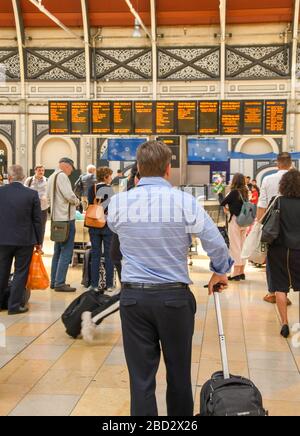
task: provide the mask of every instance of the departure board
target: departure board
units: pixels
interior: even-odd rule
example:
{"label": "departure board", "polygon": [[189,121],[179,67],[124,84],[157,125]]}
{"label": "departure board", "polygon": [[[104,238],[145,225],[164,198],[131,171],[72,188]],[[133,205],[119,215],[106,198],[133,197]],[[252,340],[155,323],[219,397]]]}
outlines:
{"label": "departure board", "polygon": [[143,135],[152,135],[154,131],[153,127],[154,125],[154,103],[149,101],[150,102],[134,102],[134,132],[136,135],[142,134]]}
{"label": "departure board", "polygon": [[242,101],[221,101],[221,135],[241,135],[242,108]]}
{"label": "departure board", "polygon": [[270,134],[277,135],[286,134],[287,120],[287,100],[270,100],[265,102],[265,134]]}
{"label": "departure board", "polygon": [[156,134],[172,134],[176,133],[175,126],[175,110],[176,104],[175,102],[157,101],[156,104]]}
{"label": "departure board", "polygon": [[259,135],[263,134],[263,128],[264,106],[264,101],[256,101],[244,101],[243,120],[243,134],[248,135]]}
{"label": "departure board", "polygon": [[181,101],[177,103],[177,133],[180,135],[193,135],[197,134],[197,101]]}
{"label": "departure board", "polygon": [[91,103],[92,128],[92,134],[110,134],[112,125],[111,104],[109,101],[95,101]]}
{"label": "departure board", "polygon": [[171,162],[172,168],[180,168],[180,136],[175,136],[167,137],[169,136],[165,137],[157,137],[157,140],[163,142],[171,149],[172,153],[172,160]]}
{"label": "departure board", "polygon": [[64,101],[49,101],[49,134],[69,134],[69,103]]}
{"label": "departure board", "polygon": [[113,134],[119,135],[122,134],[128,135],[133,133],[133,118],[132,113],[133,101],[122,101],[120,102],[113,102]]}
{"label": "departure board", "polygon": [[219,101],[200,101],[199,104],[199,129],[198,133],[205,136],[208,135],[219,135]]}
{"label": "departure board", "polygon": [[72,101],[70,106],[71,122],[71,134],[77,134],[82,135],[90,133],[90,105],[88,101]]}

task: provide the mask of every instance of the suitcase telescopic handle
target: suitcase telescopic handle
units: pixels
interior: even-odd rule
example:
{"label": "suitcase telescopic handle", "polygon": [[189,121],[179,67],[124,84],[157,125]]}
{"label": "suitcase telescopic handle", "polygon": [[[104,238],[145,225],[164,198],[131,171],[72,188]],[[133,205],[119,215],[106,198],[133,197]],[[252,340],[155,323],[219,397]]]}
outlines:
{"label": "suitcase telescopic handle", "polygon": [[225,380],[230,379],[230,378],[227,349],[226,341],[223,324],[222,314],[221,310],[220,295],[219,295],[222,284],[218,284],[214,286],[214,297],[215,305],[217,320],[219,334],[219,338],[221,355],[222,363],[224,378]]}

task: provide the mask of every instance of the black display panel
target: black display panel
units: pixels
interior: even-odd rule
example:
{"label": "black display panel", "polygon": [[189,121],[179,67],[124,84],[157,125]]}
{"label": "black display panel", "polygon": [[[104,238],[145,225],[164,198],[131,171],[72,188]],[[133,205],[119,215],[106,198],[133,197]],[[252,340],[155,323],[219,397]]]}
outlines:
{"label": "black display panel", "polygon": [[198,103],[199,107],[199,126],[198,133],[205,136],[210,135],[219,135],[219,101],[202,101]]}
{"label": "black display panel", "polygon": [[133,101],[122,101],[120,102],[113,102],[113,134],[118,135],[123,134],[127,135],[133,133]]}
{"label": "black display panel", "polygon": [[49,134],[61,134],[59,135],[69,134],[69,103],[65,101],[49,101]]}
{"label": "black display panel", "polygon": [[112,130],[112,119],[111,102],[107,101],[95,101],[91,102],[92,134],[110,134]]}
{"label": "black display panel", "polygon": [[286,134],[287,126],[287,100],[266,100],[265,103],[265,134],[275,135],[279,135]]}
{"label": "black display panel", "polygon": [[150,102],[134,102],[134,133],[137,135],[153,135],[154,131],[154,103],[149,101]]}
{"label": "black display panel", "polygon": [[176,132],[175,126],[176,106],[176,102],[158,101],[156,103],[156,133],[164,135],[165,134],[175,134]]}
{"label": "black display panel", "polygon": [[181,101],[177,103],[177,133],[180,135],[197,135],[197,101]]}
{"label": "black display panel", "polygon": [[172,168],[180,168],[180,136],[175,136],[173,137],[157,137],[157,140],[163,142],[171,149],[172,153],[172,163],[171,161]]}
{"label": "black display panel", "polygon": [[242,135],[242,101],[221,101],[221,114],[220,118],[221,124],[221,135]]}
{"label": "black display panel", "polygon": [[87,101],[74,101],[70,103],[70,111],[71,125],[70,134],[77,134],[82,135],[90,133],[90,103]]}
{"label": "black display panel", "polygon": [[243,134],[248,135],[263,135],[264,106],[264,101],[252,101],[244,101],[243,104]]}

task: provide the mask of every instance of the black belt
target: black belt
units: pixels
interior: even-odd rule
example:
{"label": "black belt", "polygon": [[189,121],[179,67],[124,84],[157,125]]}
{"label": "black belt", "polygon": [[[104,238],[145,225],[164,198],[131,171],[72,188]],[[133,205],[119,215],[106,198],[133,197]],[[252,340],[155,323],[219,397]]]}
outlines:
{"label": "black belt", "polygon": [[183,283],[179,283],[159,284],[137,283],[122,283],[122,289],[133,289],[154,290],[154,289],[161,290],[169,290],[184,289],[188,289],[189,285]]}

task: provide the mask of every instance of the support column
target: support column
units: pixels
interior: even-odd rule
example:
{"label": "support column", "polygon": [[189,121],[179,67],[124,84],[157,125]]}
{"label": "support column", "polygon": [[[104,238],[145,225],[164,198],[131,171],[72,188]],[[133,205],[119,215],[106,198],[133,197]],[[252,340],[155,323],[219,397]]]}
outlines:
{"label": "support column", "polygon": [[292,66],[291,89],[291,93],[289,106],[289,117],[290,121],[289,136],[289,151],[295,151],[296,144],[295,140],[296,126],[296,117],[297,107],[296,96],[297,74],[297,60],[298,38],[299,24],[300,4],[300,0],[295,0],[294,9],[293,39],[292,46]]}
{"label": "support column", "polygon": [[226,0],[220,0],[220,15],[221,35],[220,39],[221,59],[221,63],[220,61],[221,68],[220,89],[220,96],[222,100],[225,99],[225,92],[226,70]]}
{"label": "support column", "polygon": [[150,0],[151,12],[151,23],[152,45],[152,95],[153,100],[157,100],[157,84],[158,86],[157,79],[157,33],[156,12],[156,0]]}
{"label": "support column", "polygon": [[25,44],[25,36],[24,27],[20,4],[20,0],[12,0],[16,29],[18,46],[18,50],[20,66],[20,75],[21,97],[19,104],[19,129],[17,130],[19,134],[16,146],[17,146],[16,160],[17,164],[19,164],[23,166],[25,173],[27,173],[29,169],[28,166],[28,155],[27,132],[27,123],[28,119],[27,114],[26,91],[25,72],[24,50]]}

